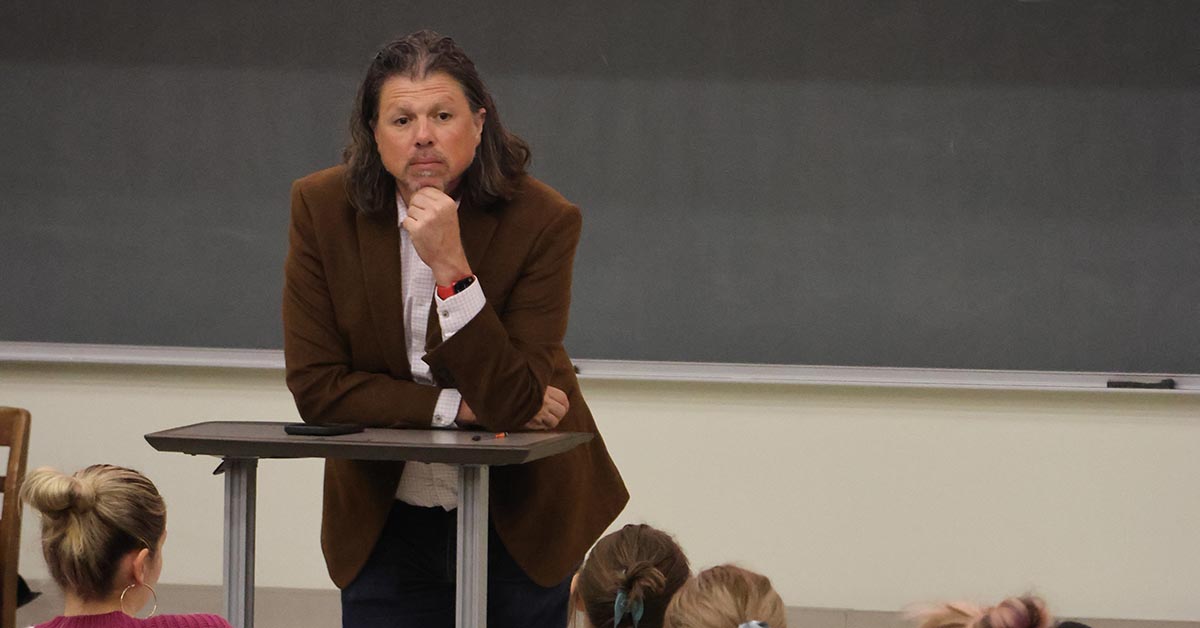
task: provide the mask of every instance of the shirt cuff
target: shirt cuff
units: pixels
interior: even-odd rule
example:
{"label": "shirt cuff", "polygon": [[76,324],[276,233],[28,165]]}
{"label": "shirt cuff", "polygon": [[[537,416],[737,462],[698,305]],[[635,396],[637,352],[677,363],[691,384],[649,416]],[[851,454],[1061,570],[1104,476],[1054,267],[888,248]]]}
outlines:
{"label": "shirt cuff", "polygon": [[448,340],[478,314],[487,302],[477,277],[467,289],[444,300],[435,294],[435,300],[439,318],[439,324],[442,335],[442,341]]}
{"label": "shirt cuff", "polygon": [[443,388],[440,393],[434,411],[432,421],[432,426],[443,428],[454,426],[462,397],[457,389],[449,388]]}

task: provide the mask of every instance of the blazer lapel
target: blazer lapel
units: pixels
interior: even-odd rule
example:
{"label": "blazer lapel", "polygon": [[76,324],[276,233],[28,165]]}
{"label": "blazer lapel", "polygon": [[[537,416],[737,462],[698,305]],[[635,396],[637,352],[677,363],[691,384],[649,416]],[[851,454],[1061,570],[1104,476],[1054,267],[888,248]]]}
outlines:
{"label": "blazer lapel", "polygon": [[396,223],[396,214],[394,210],[389,217],[372,218],[361,212],[356,213],[359,253],[372,321],[386,361],[395,377],[411,380],[411,368],[408,363],[403,320],[402,280],[399,238],[399,229]]}
{"label": "blazer lapel", "polygon": [[459,216],[461,237],[468,262],[477,274],[485,256],[497,223],[495,212],[502,211],[502,201],[490,209],[471,206],[464,206],[460,208]]}

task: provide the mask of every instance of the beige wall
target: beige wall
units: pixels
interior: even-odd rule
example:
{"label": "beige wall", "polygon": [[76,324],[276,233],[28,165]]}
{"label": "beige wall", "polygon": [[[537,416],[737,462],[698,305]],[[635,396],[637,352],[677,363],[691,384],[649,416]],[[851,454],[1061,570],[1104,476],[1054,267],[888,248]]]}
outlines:
{"label": "beige wall", "polygon": [[[987,392],[788,385],[647,383],[591,380],[582,386],[634,497],[619,523],[644,520],[676,533],[697,567],[735,559],[772,577],[789,605],[888,610],[919,600],[962,596],[984,600],[1031,590],[1042,593],[1062,615],[1189,620],[1200,618],[1200,419],[1200,396],[1141,392]],[[141,437],[146,432],[204,420],[295,420],[295,412],[278,370],[0,364],[0,404],[26,406],[34,415],[30,463],[71,470],[98,460],[135,466],[154,478],[170,504],[166,583],[219,584],[223,479],[211,475],[215,460],[154,452]],[[257,583],[264,586],[329,588],[317,544],[321,473],[319,461],[264,461],[259,468]],[[37,549],[36,517],[26,515],[21,571],[38,579],[46,574]]]}

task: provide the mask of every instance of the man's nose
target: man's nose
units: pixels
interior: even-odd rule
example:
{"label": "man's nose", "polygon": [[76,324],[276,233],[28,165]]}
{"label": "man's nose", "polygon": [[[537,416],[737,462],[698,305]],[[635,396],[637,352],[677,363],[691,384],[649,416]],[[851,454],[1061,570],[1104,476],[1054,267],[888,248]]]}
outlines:
{"label": "man's nose", "polygon": [[432,126],[428,119],[424,118],[419,118],[413,122],[416,126],[414,137],[415,143],[419,146],[427,146],[433,143]]}

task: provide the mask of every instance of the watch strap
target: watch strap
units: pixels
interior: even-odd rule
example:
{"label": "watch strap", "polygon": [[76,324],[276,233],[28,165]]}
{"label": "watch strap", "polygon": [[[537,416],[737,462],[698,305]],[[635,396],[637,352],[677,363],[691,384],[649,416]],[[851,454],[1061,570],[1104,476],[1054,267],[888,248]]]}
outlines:
{"label": "watch strap", "polygon": [[476,279],[474,275],[469,275],[448,286],[436,285],[436,290],[438,297],[444,300],[449,298],[466,290],[474,283]]}

